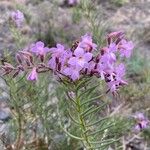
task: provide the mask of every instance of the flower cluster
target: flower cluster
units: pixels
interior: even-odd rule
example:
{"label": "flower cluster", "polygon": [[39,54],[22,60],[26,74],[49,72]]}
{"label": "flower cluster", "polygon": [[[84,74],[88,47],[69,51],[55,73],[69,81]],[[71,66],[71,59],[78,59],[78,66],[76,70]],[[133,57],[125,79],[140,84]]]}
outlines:
{"label": "flower cluster", "polygon": [[91,36],[87,34],[81,37],[81,38],[78,42],[73,48],[65,50],[64,46],[59,44],[54,48],[51,48],[50,51],[52,55],[51,59],[49,61],[49,66],[52,70],[61,72],[61,74],[63,74],[67,76],[74,81],[79,79],[83,76],[87,75],[90,76],[94,76],[94,75],[103,79],[107,82],[109,87],[112,92],[116,91],[120,85],[127,84],[123,79],[123,78],[125,74],[125,67],[123,63],[119,64],[117,62],[117,57],[123,58],[124,57],[130,57],[132,49],[133,49],[133,43],[124,39],[124,34],[121,32],[115,32],[110,34],[109,34],[107,39],[108,43],[108,45],[98,50],[97,46],[94,42],[93,44],[92,38]]}
{"label": "flower cluster", "polygon": [[[125,67],[123,63],[118,63],[118,59],[120,61],[125,58],[129,58],[131,54],[133,48],[133,44],[131,41],[127,41],[124,37],[124,32],[113,32],[107,36],[107,44],[104,48],[99,48],[93,41],[91,35],[87,34],[83,36],[77,41],[73,44],[71,48],[66,48],[61,44],[57,44],[56,47],[49,48],[44,46],[43,42],[39,41],[32,45],[26,50],[18,52],[16,56],[17,61],[19,65],[15,68],[10,64],[6,63],[3,67],[5,74],[8,74],[14,70],[15,70],[14,77],[21,71],[25,71],[29,69],[32,69],[27,78],[29,80],[38,80],[38,73],[43,72],[49,71],[49,70],[53,71],[56,76],[62,79],[66,78],[70,80],[70,82],[74,82],[79,79],[86,76],[90,77],[95,76],[105,81],[108,85],[110,92],[116,92],[119,87],[128,83],[124,79],[125,71]],[[39,62],[41,63],[37,63],[37,61],[33,60],[34,55]],[[45,57],[49,57],[47,62]]]}
{"label": "flower cluster", "polygon": [[149,124],[150,126],[150,121],[142,114],[144,113],[137,113],[133,116],[136,122],[136,126],[135,124],[134,130],[138,132],[142,130],[147,128],[148,126]]}
{"label": "flower cluster", "polygon": [[11,13],[11,18],[17,27],[21,27],[24,21],[24,15],[21,11],[17,10]]}

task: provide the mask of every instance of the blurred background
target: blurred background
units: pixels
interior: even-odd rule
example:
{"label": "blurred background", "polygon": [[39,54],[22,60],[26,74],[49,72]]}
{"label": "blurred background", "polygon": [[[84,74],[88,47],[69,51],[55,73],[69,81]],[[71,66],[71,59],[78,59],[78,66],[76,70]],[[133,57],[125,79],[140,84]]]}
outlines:
{"label": "blurred background", "polygon": [[[150,0],[89,0],[85,5],[84,0],[80,0],[70,3],[69,0],[0,0],[0,55],[2,61],[8,54],[12,55],[19,50],[22,50],[32,43],[41,40],[49,47],[55,46],[58,43],[62,43],[71,46],[73,41],[77,40],[78,38],[86,33],[91,33],[98,45],[102,46],[106,42],[102,39],[109,33],[113,31],[124,31],[127,35],[128,39],[131,39],[134,43],[135,47],[131,58],[126,62],[127,66],[127,73],[128,85],[120,91],[119,95],[116,99],[110,95],[105,99],[113,99],[113,103],[111,105],[111,112],[118,110],[114,113],[120,114],[128,118],[133,113],[138,111],[143,112],[150,118],[150,42]],[[10,104],[11,98],[9,94],[9,89],[3,79],[1,79],[0,84],[1,89],[0,96],[0,134],[4,136],[1,138],[5,138],[6,133],[9,134],[12,122],[10,121],[12,117]],[[65,137],[56,124],[57,120],[57,115],[54,113],[49,123],[51,127],[50,135],[52,144],[50,149],[55,150],[79,150],[80,146],[77,147],[77,142]],[[121,129],[118,131],[125,141],[127,149],[136,150],[150,150],[150,131],[146,131],[141,135],[134,135],[125,129],[129,127],[124,127],[121,119],[120,124]],[[10,23],[10,13],[15,10],[19,10],[23,12],[25,16],[25,20],[22,27],[19,29],[12,27]],[[57,106],[57,102],[56,98],[52,92],[53,87],[55,84],[52,77],[51,77],[49,86],[51,99],[50,107],[49,107],[51,114]],[[56,93],[58,96],[62,89],[58,89]],[[40,133],[42,129],[39,122],[38,127]],[[62,112],[66,107],[61,103]],[[14,139],[6,139],[8,143]],[[4,145],[3,139],[1,145]],[[31,147],[28,149],[37,149]],[[29,106],[23,105],[28,108]],[[0,150],[3,150],[3,146]],[[39,148],[38,150],[43,150]]]}

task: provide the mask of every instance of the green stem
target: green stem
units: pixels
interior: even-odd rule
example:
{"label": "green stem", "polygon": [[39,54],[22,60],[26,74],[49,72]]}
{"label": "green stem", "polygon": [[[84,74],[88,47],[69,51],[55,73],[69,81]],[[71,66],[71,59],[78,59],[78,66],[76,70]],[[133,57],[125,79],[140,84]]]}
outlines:
{"label": "green stem", "polygon": [[14,107],[17,114],[16,121],[16,123],[18,126],[17,125],[18,129],[17,136],[15,144],[15,149],[18,150],[22,147],[23,137],[24,132],[23,125],[23,118],[21,112],[21,108],[20,108],[18,103],[19,103],[20,100],[17,91],[16,93],[16,89],[18,89],[17,85],[16,84],[13,80],[11,80],[9,85],[10,89],[10,95],[13,101]]}
{"label": "green stem", "polygon": [[83,117],[84,116],[80,114],[84,113],[82,111],[80,99],[77,97],[77,92],[76,94],[76,98],[77,106],[76,104],[78,112],[78,117],[80,124],[82,134],[82,138],[83,137],[85,141],[84,146],[85,144],[86,149],[88,149],[92,150],[92,146],[90,142],[89,137],[88,137],[86,132],[84,132],[88,130],[86,126],[86,123]]}

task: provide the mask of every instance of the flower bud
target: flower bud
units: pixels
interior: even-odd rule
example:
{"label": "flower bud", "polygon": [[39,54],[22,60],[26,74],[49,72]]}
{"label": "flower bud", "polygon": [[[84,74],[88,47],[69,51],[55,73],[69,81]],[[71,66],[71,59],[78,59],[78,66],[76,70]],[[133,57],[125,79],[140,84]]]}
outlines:
{"label": "flower bud", "polygon": [[33,81],[37,81],[38,77],[37,71],[35,66],[30,73],[27,78],[27,80]]}
{"label": "flower bud", "polygon": [[20,55],[18,54],[16,54],[16,59],[19,64],[22,64],[22,60]]}

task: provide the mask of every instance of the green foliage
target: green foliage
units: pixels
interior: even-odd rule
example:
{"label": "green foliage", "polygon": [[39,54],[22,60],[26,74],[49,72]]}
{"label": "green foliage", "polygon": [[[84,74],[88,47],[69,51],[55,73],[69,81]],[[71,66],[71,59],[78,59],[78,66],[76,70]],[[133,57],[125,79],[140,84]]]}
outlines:
{"label": "green foliage", "polygon": [[145,58],[142,56],[141,55],[138,51],[136,51],[131,58],[127,63],[128,67],[128,74],[131,75],[138,75],[143,72],[143,68],[145,68],[148,64],[147,65],[148,61],[147,58]]}
{"label": "green foliage", "polygon": [[24,45],[26,45],[24,44],[28,41],[27,40],[26,38],[22,38],[22,34],[21,31],[12,26],[11,28],[10,26],[10,30],[12,34],[14,41],[16,44],[17,49],[19,49]]}
{"label": "green foliage", "polygon": [[42,33],[40,30],[37,34],[36,37],[38,41],[43,41],[47,46],[52,47],[56,44],[54,37],[55,34],[54,29],[53,31],[51,27],[49,24],[49,29],[46,33]]}
{"label": "green foliage", "polygon": [[145,139],[149,141],[150,139],[150,128],[148,128],[144,130],[142,134],[144,135],[142,136],[146,138]]}
{"label": "green foliage", "polygon": [[127,0],[111,0],[111,2],[115,4],[117,7],[118,5],[118,7],[123,5],[129,1]]}
{"label": "green foliage", "polygon": [[121,137],[125,135],[129,132],[130,132],[131,129],[133,125],[133,121],[130,119],[120,115],[121,116],[117,115],[111,118],[114,119],[114,124],[116,125],[112,127],[111,131],[110,131],[112,135],[113,135],[117,138]]}
{"label": "green foliage", "polygon": [[[49,93],[50,77],[45,75],[43,76],[39,76],[39,82],[35,83],[30,83],[30,82],[26,80],[26,75],[22,75],[14,79],[10,78],[12,77],[7,78],[6,82],[9,88],[10,96],[10,105],[12,109],[13,115],[13,117],[11,121],[12,130],[11,132],[13,141],[16,145],[16,149],[20,149],[23,147],[21,146],[29,147],[30,144],[32,144],[32,141],[41,139],[44,143],[45,141],[45,137],[47,140],[47,144],[49,145],[53,143],[53,141],[51,137],[54,133],[52,131],[57,129],[55,124],[52,124],[57,120],[57,116],[55,116],[53,112],[56,108],[56,104],[53,102],[52,93]],[[21,142],[24,139],[29,144],[25,145],[20,146],[22,147],[19,146]],[[38,137],[34,139],[34,133]],[[28,131],[30,130],[31,132]]]}
{"label": "green foliage", "polygon": [[[97,3],[96,1],[82,0],[81,0],[80,4],[77,6],[73,8],[73,13],[72,17],[73,23],[78,24],[79,22],[83,22],[83,19],[86,23],[86,28],[84,25],[84,29],[88,34],[89,30],[90,32],[93,36],[94,40],[100,45],[104,43],[103,37],[107,27],[108,27],[108,23],[104,22],[104,19],[102,22],[102,15],[101,17],[102,12],[100,8],[97,7]],[[80,30],[81,33],[84,31]]]}
{"label": "green foliage", "polygon": [[[24,5],[21,4],[23,3],[16,3],[15,5],[16,9],[20,10],[24,15],[25,17],[26,23],[28,23],[29,24],[31,19],[31,15],[29,9],[28,11],[28,7]],[[22,37],[23,37],[23,36],[22,35]]]}
{"label": "green foliage", "polygon": [[[63,110],[68,119],[67,120],[71,123],[71,127],[75,132],[76,133],[72,132],[72,130],[65,128],[66,124],[62,118],[62,116],[60,116],[60,124],[63,129],[68,136],[77,140],[81,141],[86,149],[107,149],[109,145],[114,143],[116,141],[113,135],[109,133],[111,129],[114,125],[114,121],[108,116],[109,117],[104,117],[102,112],[103,112],[106,107],[107,103],[102,100],[104,95],[100,94],[98,95],[97,89],[99,85],[93,85],[91,80],[87,78],[85,78],[80,81],[76,82],[71,85],[67,82],[67,81],[62,84],[62,88],[63,88],[66,94],[66,97],[64,96],[62,104],[66,105],[66,110]],[[62,94],[57,96],[61,101],[62,99]],[[61,96],[61,98],[58,97]],[[60,112],[59,115],[61,114]]]}
{"label": "green foliage", "polygon": [[79,24],[82,18],[82,11],[80,7],[74,7],[73,9],[72,20],[74,24]]}
{"label": "green foliage", "polygon": [[[149,60],[147,57],[143,57],[140,53],[136,52],[135,52],[130,61],[127,62],[128,66],[127,67],[128,77],[130,77],[129,85],[122,90],[123,99],[130,104],[132,104],[132,108],[133,110],[137,110],[141,108],[146,109],[148,105],[149,107],[149,101],[146,99],[149,97],[150,89],[150,74]],[[142,99],[142,104],[141,102]]]}

